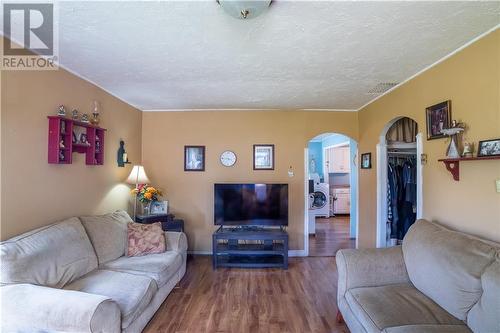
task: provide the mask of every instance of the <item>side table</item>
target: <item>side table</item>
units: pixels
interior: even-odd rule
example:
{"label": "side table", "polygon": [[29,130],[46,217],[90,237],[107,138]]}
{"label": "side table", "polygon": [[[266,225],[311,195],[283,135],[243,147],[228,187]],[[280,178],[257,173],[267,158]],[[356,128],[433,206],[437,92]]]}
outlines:
{"label": "side table", "polygon": [[171,231],[184,232],[184,219],[176,219],[174,214],[150,214],[148,215],[136,215],[135,220],[138,223],[142,223],[149,224],[157,222],[162,222],[162,229],[165,231]]}

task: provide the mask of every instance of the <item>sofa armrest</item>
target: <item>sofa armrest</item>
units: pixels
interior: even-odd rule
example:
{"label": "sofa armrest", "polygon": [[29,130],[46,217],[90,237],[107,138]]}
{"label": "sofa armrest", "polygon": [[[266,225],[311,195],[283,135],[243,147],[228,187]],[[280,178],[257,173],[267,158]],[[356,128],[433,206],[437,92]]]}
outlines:
{"label": "sofa armrest", "polygon": [[118,305],[107,297],[76,291],[52,288],[28,284],[14,284],[0,287],[2,311],[1,332],[30,332],[47,331],[70,332],[121,332],[121,315]]}
{"label": "sofa armrest", "polygon": [[188,247],[186,235],[182,232],[176,232],[166,231],[165,234],[166,241],[167,247],[167,251],[186,252]]}
{"label": "sofa armrest", "polygon": [[410,282],[404,262],[401,245],[396,247],[375,249],[347,249],[339,250],[336,255],[336,260],[338,272],[338,300],[344,297],[347,290],[359,287],[368,287]]}

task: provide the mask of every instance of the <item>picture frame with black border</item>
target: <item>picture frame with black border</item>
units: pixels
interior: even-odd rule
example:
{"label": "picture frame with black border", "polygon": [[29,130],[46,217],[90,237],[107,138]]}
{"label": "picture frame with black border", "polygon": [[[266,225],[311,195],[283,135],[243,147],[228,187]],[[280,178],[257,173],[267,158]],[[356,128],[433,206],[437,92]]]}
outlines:
{"label": "picture frame with black border", "polygon": [[371,159],[371,153],[365,153],[361,154],[361,161],[360,166],[361,164],[361,169],[370,169],[372,168]]}
{"label": "picture frame with black border", "polygon": [[500,138],[496,138],[498,139],[481,140],[478,144],[477,156],[480,157],[496,156],[500,156]]}
{"label": "picture frame with black border", "polygon": [[184,148],[184,171],[201,171],[201,172],[205,171],[205,158],[206,146],[189,145],[185,145]]}
{"label": "picture frame with black border", "polygon": [[447,136],[440,131],[451,127],[452,118],[451,111],[451,99],[443,102],[430,106],[426,108],[426,118],[427,140],[446,138]]}

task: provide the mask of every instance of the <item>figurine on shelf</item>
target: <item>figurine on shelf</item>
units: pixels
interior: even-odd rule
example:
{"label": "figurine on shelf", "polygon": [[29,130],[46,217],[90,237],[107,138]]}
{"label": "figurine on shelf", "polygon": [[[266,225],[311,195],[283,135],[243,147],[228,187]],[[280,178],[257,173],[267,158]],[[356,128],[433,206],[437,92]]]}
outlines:
{"label": "figurine on shelf", "polygon": [[63,117],[67,116],[66,115],[66,109],[64,105],[60,105],[58,108],[58,112],[57,115]]}
{"label": "figurine on shelf", "polygon": [[84,123],[90,123],[88,114],[82,114],[81,121]]}
{"label": "figurine on shelf", "polygon": [[95,151],[96,153],[100,153],[100,141],[99,136],[96,135],[95,140]]}
{"label": "figurine on shelf", "polygon": [[59,154],[59,159],[60,161],[64,161],[65,159],[63,151],[60,151]]}
{"label": "figurine on shelf", "polygon": [[464,145],[464,149],[462,153],[462,157],[468,157],[466,158],[473,157],[474,148],[474,144],[472,143],[465,142]]}
{"label": "figurine on shelf", "polygon": [[65,134],[66,132],[66,122],[62,120],[60,124],[60,132],[61,134]]}
{"label": "figurine on shelf", "polygon": [[87,134],[83,133],[80,136],[80,142],[81,144],[90,145],[90,143],[88,141]]}
{"label": "figurine on shelf", "polygon": [[96,126],[98,125],[100,121],[99,117],[100,113],[100,103],[96,100],[94,100],[92,104],[92,114],[91,123]]}
{"label": "figurine on shelf", "polygon": [[79,119],[79,111],[77,109],[73,109],[72,112],[72,119],[78,121]]}
{"label": "figurine on shelf", "polygon": [[124,146],[124,142],[125,141],[121,140],[119,142],[119,148],[117,152],[117,161],[118,167],[124,167],[124,161],[123,159],[125,151]]}
{"label": "figurine on shelf", "polygon": [[465,130],[465,124],[457,122],[458,121],[454,120],[452,121],[452,125],[451,127],[446,129],[442,129],[441,132],[445,135],[450,137],[450,143],[447,149],[447,158],[459,158],[461,154],[460,155],[459,149],[457,145],[457,135]]}
{"label": "figurine on shelf", "polygon": [[64,140],[61,140],[59,144],[59,148],[66,148],[64,144]]}

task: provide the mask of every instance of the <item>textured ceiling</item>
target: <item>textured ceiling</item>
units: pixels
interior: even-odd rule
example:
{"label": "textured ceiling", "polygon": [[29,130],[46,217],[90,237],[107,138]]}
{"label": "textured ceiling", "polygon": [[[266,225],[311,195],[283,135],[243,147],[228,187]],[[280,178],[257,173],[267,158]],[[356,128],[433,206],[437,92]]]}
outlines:
{"label": "textured ceiling", "polygon": [[274,1],[267,12],[252,20],[238,20],[227,15],[214,1],[139,2],[59,2],[59,28],[60,58],[62,65],[88,79],[129,103],[143,110],[166,109],[270,108],[341,109],[357,109],[375,97],[366,92],[381,82],[401,82],[469,41],[500,23],[500,2],[308,2]]}

